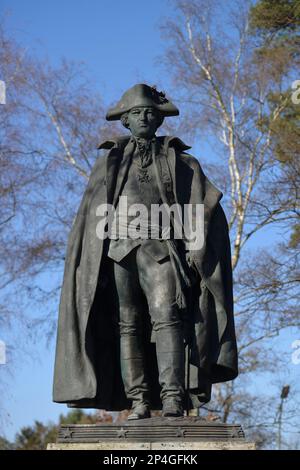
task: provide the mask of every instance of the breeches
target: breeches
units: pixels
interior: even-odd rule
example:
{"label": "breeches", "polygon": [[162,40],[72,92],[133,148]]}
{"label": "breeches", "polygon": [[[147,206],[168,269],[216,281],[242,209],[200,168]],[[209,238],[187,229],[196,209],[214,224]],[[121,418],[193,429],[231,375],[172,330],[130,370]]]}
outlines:
{"label": "breeches", "polygon": [[120,348],[121,371],[127,397],[134,402],[147,402],[149,389],[144,369],[142,337],[144,298],[146,298],[149,313],[153,329],[155,333],[156,351],[159,375],[158,379],[161,386],[161,399],[172,397],[182,398],[184,391],[184,351],[182,322],[176,301],[176,289],[174,272],[169,257],[159,264],[145,251],[141,245],[130,252],[124,259],[117,263],[112,261],[112,278],[115,288],[114,296],[119,314]]}
{"label": "breeches", "polygon": [[152,326],[156,333],[164,329],[174,329],[181,328],[181,322],[176,303],[175,278],[172,266],[169,258],[160,264],[152,258],[147,252],[143,250],[143,246],[139,246],[138,248],[133,250],[119,263],[113,262],[113,271],[114,279],[119,306],[119,323],[121,335],[140,335],[142,295],[146,296]]}

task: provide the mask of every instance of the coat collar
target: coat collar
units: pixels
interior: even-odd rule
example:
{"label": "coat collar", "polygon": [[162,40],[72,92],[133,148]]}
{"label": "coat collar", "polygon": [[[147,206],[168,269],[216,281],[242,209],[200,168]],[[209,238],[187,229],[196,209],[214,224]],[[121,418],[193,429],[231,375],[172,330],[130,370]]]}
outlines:
{"label": "coat collar", "polygon": [[[131,158],[135,145],[135,139],[130,136],[120,136],[113,139],[102,142],[97,148],[109,150],[106,167],[107,195],[107,199],[108,203],[115,204],[128,171],[130,164]],[[192,147],[185,145],[179,138],[173,136],[160,136],[156,138],[162,149],[164,154],[170,156],[170,167],[173,181],[175,181],[175,155],[176,151],[182,152]],[[174,188],[175,192],[176,194],[176,188]]]}

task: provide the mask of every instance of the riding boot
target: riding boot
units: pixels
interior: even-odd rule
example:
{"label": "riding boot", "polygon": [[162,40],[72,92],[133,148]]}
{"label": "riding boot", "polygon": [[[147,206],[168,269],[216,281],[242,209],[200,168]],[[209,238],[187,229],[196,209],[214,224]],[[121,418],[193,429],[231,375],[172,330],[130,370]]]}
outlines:
{"label": "riding boot", "polygon": [[156,346],[159,376],[159,382],[161,386],[161,398],[163,405],[163,416],[183,416],[184,384],[185,371],[184,352],[184,347],[182,329],[178,327],[175,328],[161,329],[156,332]]}
{"label": "riding boot", "polygon": [[139,339],[137,336],[129,335],[121,335],[121,371],[125,392],[128,399],[132,401],[132,410],[127,419],[141,419],[150,417],[148,385],[147,385],[144,372],[144,364],[142,351],[139,343]]}

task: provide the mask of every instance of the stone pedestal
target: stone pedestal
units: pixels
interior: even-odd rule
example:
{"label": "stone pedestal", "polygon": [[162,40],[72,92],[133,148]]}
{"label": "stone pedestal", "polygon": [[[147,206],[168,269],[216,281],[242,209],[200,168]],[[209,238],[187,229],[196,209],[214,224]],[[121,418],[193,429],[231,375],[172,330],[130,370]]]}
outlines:
{"label": "stone pedestal", "polygon": [[200,441],[198,442],[166,442],[164,443],[156,442],[151,443],[147,442],[142,443],[132,442],[118,442],[86,443],[78,443],[74,444],[70,443],[52,443],[47,445],[47,450],[78,450],[119,451],[132,451],[141,450],[145,451],[148,450],[161,452],[170,450],[187,451],[218,450],[255,450],[255,443],[251,442],[236,442],[230,441],[226,442],[208,441]]}
{"label": "stone pedestal", "polygon": [[184,450],[255,450],[255,443],[245,441],[244,433],[240,425],[232,425],[215,422],[208,422],[202,418],[189,416],[177,418],[151,418],[142,420],[128,421],[116,424],[72,425],[61,425],[58,435],[57,443],[49,444],[47,450],[150,450],[155,451]]}

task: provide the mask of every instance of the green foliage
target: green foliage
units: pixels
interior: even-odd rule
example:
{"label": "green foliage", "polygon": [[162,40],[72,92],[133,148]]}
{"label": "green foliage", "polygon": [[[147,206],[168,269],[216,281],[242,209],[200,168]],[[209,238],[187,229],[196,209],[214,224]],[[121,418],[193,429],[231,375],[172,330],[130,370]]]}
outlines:
{"label": "green foliage", "polygon": [[265,71],[268,70],[270,76],[278,83],[284,75],[297,66],[297,61],[300,56],[300,36],[299,32],[300,26],[300,4],[299,0],[260,0],[250,11],[250,24],[252,28],[252,33],[260,41],[259,46],[256,51],[256,59],[257,63],[262,63]]}
{"label": "green foliage", "polygon": [[[271,145],[273,152],[273,156],[282,163],[290,163],[298,159],[299,153],[300,131],[300,106],[292,102],[291,98],[292,90],[288,90],[281,93],[270,93],[268,97],[268,102],[270,111],[270,115],[264,115],[257,124],[263,133],[268,129],[270,129],[271,135]],[[280,107],[283,109],[275,120],[272,119],[274,110],[279,108]]]}
{"label": "green foliage", "polygon": [[59,424],[95,424],[99,421],[99,417],[95,414],[87,414],[82,411],[83,410],[77,409],[75,409],[71,411],[65,416],[60,414],[59,420]]}
{"label": "green foliage", "polygon": [[41,450],[46,449],[48,443],[55,442],[57,433],[57,426],[52,424],[45,425],[36,420],[33,426],[23,427],[20,431],[16,436],[15,443],[15,450]]}
{"label": "green foliage", "polygon": [[59,420],[59,425],[54,424],[52,423],[44,424],[38,421],[35,421],[33,426],[23,427],[16,435],[14,444],[1,437],[0,438],[0,450],[41,450],[46,449],[48,443],[55,442],[57,437],[58,427],[61,424],[94,424],[100,421],[104,421],[111,420],[111,416],[107,414],[100,418],[97,414],[87,414],[79,409],[71,410],[67,415],[60,415]]}
{"label": "green foliage", "polygon": [[293,227],[293,231],[290,240],[289,247],[292,248],[299,248],[300,246],[300,222]]}
{"label": "green foliage", "polygon": [[286,30],[293,30],[300,26],[300,4],[299,0],[261,0],[251,8],[250,17],[250,25],[254,28],[260,30],[260,32],[276,32]]}
{"label": "green foliage", "polygon": [[14,444],[10,442],[6,439],[0,436],[0,450],[14,450]]}
{"label": "green foliage", "polygon": [[[286,165],[286,173],[292,187],[298,184],[299,176],[299,166],[298,162],[300,150],[300,105],[293,103],[291,99],[292,91],[290,87],[283,90],[283,77],[291,77],[299,67],[300,49],[300,0],[260,0],[250,9],[250,23],[254,35],[261,40],[260,46],[256,51],[256,61],[262,65],[261,69],[273,79],[281,91],[270,93],[268,97],[268,102],[270,111],[269,115],[264,115],[256,125],[263,131],[269,128],[271,135],[271,146],[274,158],[278,159],[281,163]],[[296,249],[300,242],[300,224],[293,226],[289,246]],[[273,120],[275,108],[280,109],[278,116]]]}

